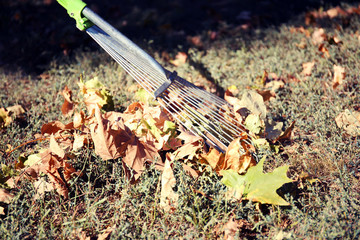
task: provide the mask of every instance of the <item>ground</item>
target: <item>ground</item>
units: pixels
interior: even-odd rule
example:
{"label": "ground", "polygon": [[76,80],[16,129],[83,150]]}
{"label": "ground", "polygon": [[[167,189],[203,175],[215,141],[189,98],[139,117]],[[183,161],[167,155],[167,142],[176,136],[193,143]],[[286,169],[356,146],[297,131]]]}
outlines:
{"label": "ground", "polygon": [[[1,154],[2,172],[1,187],[9,190],[14,197],[11,203],[0,202],[5,211],[1,218],[1,234],[5,239],[44,238],[96,238],[108,229],[108,237],[114,239],[121,237],[140,238],[217,238],[232,237],[254,239],[265,238],[288,239],[354,239],[359,238],[360,191],[359,187],[360,137],[356,123],[345,125],[355,127],[353,132],[336,121],[339,115],[348,111],[356,117],[360,109],[359,81],[360,57],[360,15],[359,2],[351,1],[247,1],[159,1],[88,1],[90,7],[152,55],[166,68],[220,96],[233,84],[238,90],[238,98],[247,90],[272,90],[276,97],[266,102],[268,120],[284,123],[283,131],[295,121],[290,139],[275,143],[273,150],[267,153],[266,171],[289,164],[288,176],[296,182],[280,189],[291,206],[281,207],[244,201],[227,201],[226,189],[215,172],[206,171],[195,180],[182,168],[181,161],[173,164],[176,181],[175,192],[179,194],[178,207],[168,213],[159,207],[161,173],[151,164],[136,184],[129,184],[119,159],[104,161],[90,148],[85,149],[73,158],[73,167],[85,173],[69,182],[69,198],[65,199],[53,190],[39,198],[30,180],[22,181],[14,189],[5,184],[3,179],[21,155],[28,156],[49,142],[45,141],[30,142],[45,123],[57,120],[65,122],[69,120],[60,113],[64,98],[59,94],[66,85],[76,93],[81,73],[85,79],[97,77],[107,86],[114,97],[115,111],[122,111],[135,100],[133,91],[127,91],[135,84],[129,76],[83,32],[77,30],[73,21],[55,1],[23,1],[2,1],[0,31],[0,107],[6,108],[20,104],[26,112],[1,130]],[[182,53],[187,61],[174,64]],[[337,74],[338,67],[344,69]],[[8,154],[14,147],[20,147]]]}

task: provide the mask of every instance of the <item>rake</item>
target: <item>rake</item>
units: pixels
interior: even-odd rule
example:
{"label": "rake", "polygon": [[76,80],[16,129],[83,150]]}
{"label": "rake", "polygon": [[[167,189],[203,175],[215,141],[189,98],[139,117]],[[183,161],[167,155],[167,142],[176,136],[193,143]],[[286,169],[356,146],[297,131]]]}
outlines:
{"label": "rake", "polygon": [[67,11],[69,15],[75,19],[77,28],[88,33],[111,57],[149,93],[179,122],[191,132],[204,138],[207,144],[224,152],[236,136],[244,136],[244,143],[252,145],[251,141],[246,132],[244,127],[235,117],[231,112],[232,107],[223,99],[200,88],[178,76],[176,72],[171,72],[162,67],[159,63],[134,43],[104,20],[89,8],[80,0],[57,0]]}

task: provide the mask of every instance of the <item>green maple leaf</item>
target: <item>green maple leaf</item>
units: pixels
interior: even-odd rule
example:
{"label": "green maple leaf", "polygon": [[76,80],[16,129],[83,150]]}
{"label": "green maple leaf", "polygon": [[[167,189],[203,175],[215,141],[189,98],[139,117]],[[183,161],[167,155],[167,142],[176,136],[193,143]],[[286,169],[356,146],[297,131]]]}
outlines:
{"label": "green maple leaf", "polygon": [[263,173],[263,165],[265,160],[264,156],[256,166],[249,168],[245,175],[238,175],[235,171],[231,170],[222,170],[221,173],[223,176],[222,182],[227,186],[232,193],[234,193],[235,198],[239,198],[242,194],[242,198],[266,204],[281,205],[289,205],[289,203],[287,202],[276,193],[276,190],[286,183],[292,182],[292,180],[288,178],[286,174],[289,166],[284,166],[277,168],[271,173]]}

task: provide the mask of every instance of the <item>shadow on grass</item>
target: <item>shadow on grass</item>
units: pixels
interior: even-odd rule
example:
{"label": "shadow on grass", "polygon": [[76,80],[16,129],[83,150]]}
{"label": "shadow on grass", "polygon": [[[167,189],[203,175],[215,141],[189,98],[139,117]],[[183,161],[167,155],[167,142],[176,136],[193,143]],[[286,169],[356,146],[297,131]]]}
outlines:
{"label": "shadow on grass", "polygon": [[[109,0],[97,1],[86,1],[91,8],[130,38],[141,44],[145,40],[154,42],[151,47],[159,52],[164,51],[171,52],[180,45],[186,50],[192,44],[187,41],[188,37],[209,31],[216,31],[223,25],[233,28],[250,23],[252,28],[264,28],[285,23],[290,19],[309,10],[332,5],[338,5],[341,1],[333,0],[324,2],[319,0],[298,0],[294,1],[276,0],[263,0],[247,1],[227,0],[221,1],[215,0],[207,1],[203,0],[197,1],[186,0],[164,1],[157,0],[153,1],[135,1],[127,0],[121,1]],[[64,9],[53,0],[28,0],[16,1],[2,0],[0,11],[0,67],[6,72],[15,72],[20,70],[25,74],[33,74],[37,75],[48,69],[51,61],[55,59],[71,59],[73,51],[81,47],[89,51],[98,49],[95,43],[85,34],[76,29],[74,21],[68,17]],[[150,45],[148,41],[145,45]]]}

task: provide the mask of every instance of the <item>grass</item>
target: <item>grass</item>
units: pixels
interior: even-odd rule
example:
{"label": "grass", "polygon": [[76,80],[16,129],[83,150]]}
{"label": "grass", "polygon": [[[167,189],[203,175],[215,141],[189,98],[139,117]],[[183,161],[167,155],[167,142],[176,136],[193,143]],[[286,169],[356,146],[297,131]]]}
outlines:
{"label": "grass", "polygon": [[[75,239],[85,235],[95,239],[109,227],[115,226],[109,239],[128,238],[147,238],[162,239],[166,238],[203,239],[223,238],[223,227],[231,218],[241,223],[235,236],[239,238],[256,239],[269,238],[286,239],[357,239],[360,235],[360,183],[360,138],[350,136],[336,126],[335,117],[345,109],[360,110],[359,80],[360,58],[359,42],[360,16],[355,14],[344,18],[318,20],[318,26],[323,27],[328,36],[339,36],[343,43],[339,45],[325,44],[331,57],[323,58],[318,50],[304,34],[291,32],[291,26],[303,26],[312,33],[314,26],[305,26],[305,16],[301,15],[278,27],[251,29],[247,31],[225,31],[217,40],[211,41],[205,31],[201,36],[205,45],[201,48],[192,47],[188,51],[190,61],[178,67],[171,66],[156,50],[150,50],[162,64],[171,70],[176,69],[181,77],[206,84],[209,79],[224,88],[235,84],[239,89],[260,87],[259,80],[265,71],[275,73],[287,81],[290,74],[301,81],[285,83],[285,87],[277,91],[277,97],[268,103],[268,118],[284,122],[287,126],[293,121],[297,121],[292,140],[283,144],[280,153],[270,153],[267,169],[287,164],[291,166],[289,177],[299,179],[304,172],[319,179],[313,184],[301,179],[293,186],[285,186],[286,198],[291,203],[290,207],[261,206],[255,203],[227,201],[225,195],[226,190],[215,173],[208,171],[195,180],[188,176],[179,163],[175,164],[174,172],[177,180],[175,190],[179,195],[178,207],[169,213],[160,209],[161,172],[150,165],[137,184],[131,184],[126,180],[120,160],[103,161],[87,148],[72,161],[75,167],[84,171],[83,175],[70,181],[70,198],[66,201],[54,192],[47,192],[44,197],[36,199],[33,185],[28,181],[24,181],[12,192],[16,197],[6,208],[6,214],[1,216],[0,234],[3,239]],[[46,72],[38,78],[21,72],[0,72],[0,92],[1,106],[5,107],[20,104],[26,109],[25,120],[21,122],[16,121],[6,128],[0,130],[0,151],[4,153],[9,146],[13,148],[33,138],[44,123],[56,120],[66,121],[59,110],[63,100],[58,93],[67,85],[74,91],[78,77],[82,74],[88,79],[97,76],[110,88],[114,96],[115,108],[121,110],[133,101],[133,93],[126,90],[135,83],[105,53],[79,49],[72,58],[53,60]],[[43,143],[32,143],[20,148],[7,157],[3,154],[1,164],[12,165],[21,153],[31,153]],[[334,64],[343,66],[346,70],[345,82],[339,89],[333,90],[331,84]],[[316,61],[311,76],[305,78],[301,73],[303,62]],[[296,47],[302,40],[307,44],[304,48]],[[177,49],[168,54],[175,56]]]}

